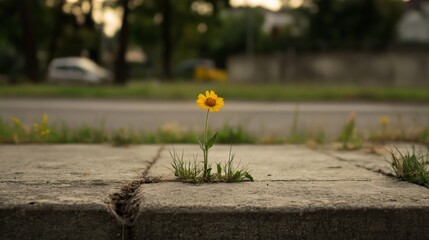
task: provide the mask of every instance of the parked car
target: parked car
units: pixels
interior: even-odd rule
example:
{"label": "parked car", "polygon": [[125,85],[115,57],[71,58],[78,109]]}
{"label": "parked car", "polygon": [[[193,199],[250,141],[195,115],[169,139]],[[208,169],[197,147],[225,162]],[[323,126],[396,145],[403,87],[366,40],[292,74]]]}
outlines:
{"label": "parked car", "polygon": [[48,82],[53,83],[86,84],[104,84],[112,82],[112,74],[107,70],[101,67],[91,60],[86,58],[80,57],[68,57],[66,58],[58,58],[51,61],[48,68]]}

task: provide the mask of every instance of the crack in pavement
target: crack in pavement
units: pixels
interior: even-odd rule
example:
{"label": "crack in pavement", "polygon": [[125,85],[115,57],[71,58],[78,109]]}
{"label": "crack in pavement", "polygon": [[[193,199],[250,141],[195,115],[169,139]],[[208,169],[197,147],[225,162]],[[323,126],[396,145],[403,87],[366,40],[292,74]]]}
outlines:
{"label": "crack in pavement", "polygon": [[[156,154],[146,167],[139,177],[135,180],[127,182],[121,186],[119,190],[112,194],[110,194],[110,202],[109,204],[114,214],[122,224],[122,239],[134,239],[133,227],[135,222],[139,215],[140,199],[136,197],[139,191],[138,191],[143,184],[148,184],[166,182],[175,182],[178,180],[171,180],[167,179],[161,180],[161,177],[149,177],[148,175],[151,169],[161,157],[161,155],[165,148],[163,144],[158,150]],[[308,179],[298,179],[278,180],[275,179],[271,180],[262,180],[258,182],[336,182],[343,181],[356,182],[367,182],[372,180],[366,179],[328,179],[324,180]],[[315,151],[333,158],[342,162],[346,162],[351,165],[373,172],[382,174],[388,176],[393,176],[380,170],[377,171],[358,164],[354,164],[348,160],[338,156],[328,153],[329,152],[315,150]]]}
{"label": "crack in pavement", "polygon": [[136,218],[138,217],[139,201],[135,197],[141,185],[146,184],[156,183],[160,181],[160,178],[156,177],[147,177],[147,175],[154,164],[160,159],[162,151],[164,150],[165,146],[163,145],[158,149],[157,153],[149,163],[145,170],[142,173],[139,179],[128,182],[122,185],[118,192],[110,194],[110,207],[115,215],[123,225],[122,234],[122,239],[133,239],[132,227]]}
{"label": "crack in pavement", "polygon": [[388,177],[395,177],[394,175],[379,168],[380,169],[376,169],[364,166],[359,164],[353,163],[351,161],[336,155],[330,153],[322,150],[323,151],[314,150],[318,152],[334,158],[342,162],[345,162],[352,165],[353,166],[367,170],[372,172],[375,173],[381,174]]}

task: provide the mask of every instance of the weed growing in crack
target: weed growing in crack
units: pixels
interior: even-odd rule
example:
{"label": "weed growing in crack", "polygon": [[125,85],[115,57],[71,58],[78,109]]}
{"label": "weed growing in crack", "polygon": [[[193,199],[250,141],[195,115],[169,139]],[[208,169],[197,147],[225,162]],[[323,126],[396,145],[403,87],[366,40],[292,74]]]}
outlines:
{"label": "weed growing in crack", "polygon": [[230,148],[230,150],[228,160],[223,165],[219,163],[216,164],[217,169],[216,178],[220,180],[220,181],[231,182],[236,182],[248,180],[253,181],[253,178],[249,173],[247,166],[239,166],[242,164],[238,163],[237,166],[234,166],[233,161],[235,157],[235,153],[232,153],[232,148]]}
{"label": "weed growing in crack", "polygon": [[183,150],[181,155],[177,154],[173,149],[173,151],[169,151],[171,157],[172,157],[173,161],[171,165],[174,170],[174,175],[180,179],[180,180],[185,182],[189,181],[194,183],[202,181],[201,176],[202,171],[203,173],[203,168],[198,164],[197,160],[197,156],[194,157],[194,161],[187,161],[189,162],[184,161],[183,157],[184,153]]}
{"label": "weed growing in crack", "polygon": [[429,187],[429,173],[428,169],[429,161],[429,148],[425,154],[421,153],[416,153],[415,148],[413,148],[412,152],[406,151],[408,152],[403,153],[397,148],[395,146],[396,152],[391,151],[391,160],[390,164],[396,175],[400,180],[407,181],[428,187]]}
{"label": "weed growing in crack", "polygon": [[235,167],[233,163],[234,158],[234,154],[231,154],[231,149],[227,162],[223,164],[219,163],[216,164],[217,170],[216,174],[212,174],[212,168],[208,161],[209,151],[213,146],[216,141],[218,134],[217,132],[210,136],[208,130],[209,116],[210,112],[217,112],[224,106],[224,100],[213,91],[206,91],[206,95],[199,94],[196,102],[198,106],[206,111],[204,134],[203,141],[198,141],[200,147],[203,152],[203,158],[202,167],[198,161],[198,156],[194,156],[193,161],[186,162],[184,159],[184,152],[180,156],[174,149],[169,153],[173,160],[172,165],[174,175],[184,182],[214,182],[218,181],[235,182],[248,180],[253,181],[253,178],[247,170],[247,167],[240,167],[240,163]]}
{"label": "weed growing in crack", "polygon": [[362,147],[363,141],[362,139],[357,132],[356,125],[356,114],[353,112],[349,115],[347,123],[343,126],[339,139],[342,144],[342,148],[347,150],[354,149],[358,149]]}

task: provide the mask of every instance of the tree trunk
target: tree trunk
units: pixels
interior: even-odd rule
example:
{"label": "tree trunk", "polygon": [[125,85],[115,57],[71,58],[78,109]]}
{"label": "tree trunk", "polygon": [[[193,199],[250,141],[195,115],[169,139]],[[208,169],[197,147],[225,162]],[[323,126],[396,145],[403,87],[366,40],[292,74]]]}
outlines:
{"label": "tree trunk", "polygon": [[56,11],[56,13],[54,27],[51,38],[49,46],[47,63],[49,64],[55,56],[57,50],[58,42],[59,37],[60,37],[63,19],[63,14],[62,9],[65,2],[65,0],[59,0],[57,4]]}
{"label": "tree trunk", "polygon": [[127,65],[125,59],[125,55],[127,50],[128,34],[128,20],[127,20],[129,12],[128,4],[129,0],[121,0],[122,6],[124,10],[123,13],[122,22],[122,26],[120,30],[119,37],[119,46],[115,63],[115,74],[114,83],[118,85],[123,85],[126,83],[127,79]]}
{"label": "tree trunk", "polygon": [[171,78],[171,60],[172,50],[171,29],[171,5],[170,0],[162,0],[162,12],[163,16],[162,27],[162,39],[163,53],[162,58],[163,64],[162,62],[163,70],[163,76],[164,80],[170,80]]}
{"label": "tree trunk", "polygon": [[22,28],[23,32],[24,46],[23,45],[24,50],[26,69],[26,75],[32,82],[36,83],[40,83],[41,81],[39,66],[36,55],[36,41],[35,36],[33,31],[34,27],[34,21],[29,5],[33,1],[29,0],[23,0],[20,4],[20,13]]}
{"label": "tree trunk", "polygon": [[85,15],[85,28],[86,28],[91,31],[94,36],[95,41],[91,42],[88,50],[89,52],[89,58],[94,61],[94,62],[99,63],[99,54],[100,50],[99,45],[100,39],[96,29],[96,25],[92,17],[93,9],[93,0],[87,0],[90,4],[90,8],[89,12]]}

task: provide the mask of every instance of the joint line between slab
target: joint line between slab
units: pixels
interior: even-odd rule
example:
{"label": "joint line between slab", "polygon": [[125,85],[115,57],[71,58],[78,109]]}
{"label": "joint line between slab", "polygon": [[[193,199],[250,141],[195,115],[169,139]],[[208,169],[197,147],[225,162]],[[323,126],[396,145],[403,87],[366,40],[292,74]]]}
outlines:
{"label": "joint line between slab", "polygon": [[330,154],[329,152],[321,151],[320,151],[314,150],[318,152],[334,158],[342,162],[345,162],[353,166],[369,171],[375,173],[381,174],[388,177],[395,177],[390,173],[388,173],[384,171],[381,169],[375,170],[364,166],[359,164],[354,164],[352,163],[348,160],[339,156],[332,154]]}
{"label": "joint line between slab", "polygon": [[136,194],[138,193],[138,189],[144,184],[156,183],[159,182],[159,178],[155,178],[147,177],[148,174],[153,165],[161,158],[161,154],[165,147],[162,144],[159,148],[156,154],[141,175],[139,179],[128,182],[123,185],[120,190],[110,195],[110,200],[111,208],[114,214],[119,220],[123,224],[122,233],[122,239],[134,239],[133,234],[132,227],[136,218],[138,217],[138,213],[139,209],[138,201],[135,201]]}

